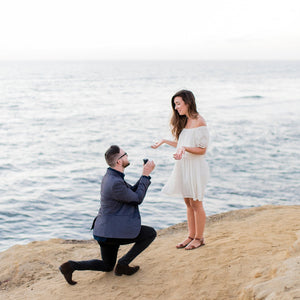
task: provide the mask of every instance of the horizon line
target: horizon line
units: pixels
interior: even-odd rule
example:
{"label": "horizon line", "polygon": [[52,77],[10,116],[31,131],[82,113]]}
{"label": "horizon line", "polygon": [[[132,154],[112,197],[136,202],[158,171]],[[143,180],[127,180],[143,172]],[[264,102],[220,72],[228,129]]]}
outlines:
{"label": "horizon line", "polygon": [[62,61],[67,62],[79,62],[77,61],[86,62],[137,62],[141,61],[146,62],[163,62],[161,61],[168,62],[225,62],[267,62],[265,61],[273,62],[271,61],[278,62],[289,62],[287,61],[293,62],[300,61],[300,58],[290,59],[285,59],[263,58],[255,59],[251,58],[247,59],[193,59],[182,59],[184,58],[176,59],[165,59],[161,58],[151,59],[147,58],[143,59],[139,58],[135,59],[125,59],[127,58],[116,59],[112,58],[108,59],[98,58],[94,59],[84,58],[75,58],[71,59],[65,58],[53,58],[31,59],[22,58],[6,59],[1,59],[0,57],[0,62],[49,62],[54,61],[58,62]]}

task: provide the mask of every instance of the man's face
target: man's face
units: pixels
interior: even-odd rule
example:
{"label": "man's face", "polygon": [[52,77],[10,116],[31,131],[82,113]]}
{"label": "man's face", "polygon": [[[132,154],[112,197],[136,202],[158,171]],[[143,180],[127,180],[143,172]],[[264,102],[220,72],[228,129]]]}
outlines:
{"label": "man's face", "polygon": [[122,167],[125,168],[130,165],[130,163],[128,159],[128,154],[122,149],[120,149],[120,154],[119,159],[120,159],[122,163]]}

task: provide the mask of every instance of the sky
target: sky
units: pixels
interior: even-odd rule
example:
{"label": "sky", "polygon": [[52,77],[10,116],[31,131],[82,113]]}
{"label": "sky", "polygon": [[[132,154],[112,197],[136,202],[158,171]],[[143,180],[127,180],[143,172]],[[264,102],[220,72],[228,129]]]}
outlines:
{"label": "sky", "polygon": [[167,59],[178,60],[263,60],[267,59],[278,60],[287,60],[300,59],[300,0],[186,0],[182,1],[174,0],[104,0],[0,0],[0,60],[42,60],[46,59],[83,60],[163,60]]}

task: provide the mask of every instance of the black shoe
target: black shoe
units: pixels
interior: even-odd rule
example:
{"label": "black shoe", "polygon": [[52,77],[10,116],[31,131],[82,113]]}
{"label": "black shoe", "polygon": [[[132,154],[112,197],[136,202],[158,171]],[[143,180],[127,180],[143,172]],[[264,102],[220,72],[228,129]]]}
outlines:
{"label": "black shoe", "polygon": [[72,278],[72,274],[74,271],[72,267],[71,266],[70,262],[67,262],[63,264],[59,267],[59,269],[65,278],[67,282],[71,285],[74,285],[78,282],[73,281]]}
{"label": "black shoe", "polygon": [[132,275],[138,271],[139,270],[139,266],[131,267],[127,265],[125,265],[117,264],[116,268],[115,269],[115,275],[120,276],[124,274],[125,275]]}

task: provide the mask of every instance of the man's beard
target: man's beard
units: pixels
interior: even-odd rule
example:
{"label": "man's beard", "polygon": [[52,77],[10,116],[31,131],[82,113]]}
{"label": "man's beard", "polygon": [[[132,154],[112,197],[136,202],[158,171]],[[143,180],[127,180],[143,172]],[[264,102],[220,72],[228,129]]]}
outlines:
{"label": "man's beard", "polygon": [[130,162],[122,162],[122,167],[125,168],[129,166],[130,164]]}

